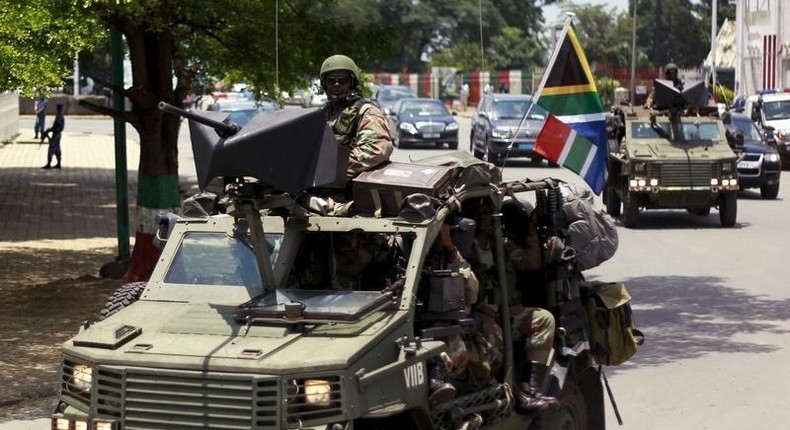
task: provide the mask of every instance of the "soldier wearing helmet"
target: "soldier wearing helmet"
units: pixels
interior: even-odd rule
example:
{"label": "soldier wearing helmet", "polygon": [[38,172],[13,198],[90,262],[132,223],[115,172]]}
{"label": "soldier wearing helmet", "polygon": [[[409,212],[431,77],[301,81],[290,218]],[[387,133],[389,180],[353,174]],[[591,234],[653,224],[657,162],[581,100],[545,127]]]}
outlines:
{"label": "soldier wearing helmet", "polygon": [[[664,68],[664,79],[672,81],[673,86],[679,90],[683,90],[683,81],[679,78],[678,73],[678,67],[674,63],[670,62]],[[654,107],[654,99],[655,89],[653,89],[648,96],[644,106],[646,109],[650,109]]]}
{"label": "soldier wearing helmet", "polygon": [[349,149],[349,160],[347,176],[353,178],[363,171],[371,169],[389,160],[393,148],[391,135],[387,120],[380,109],[370,101],[362,97],[359,92],[360,74],[358,67],[352,59],[344,55],[332,55],[323,62],[320,72],[320,84],[328,99],[323,108],[327,121],[340,145]]}

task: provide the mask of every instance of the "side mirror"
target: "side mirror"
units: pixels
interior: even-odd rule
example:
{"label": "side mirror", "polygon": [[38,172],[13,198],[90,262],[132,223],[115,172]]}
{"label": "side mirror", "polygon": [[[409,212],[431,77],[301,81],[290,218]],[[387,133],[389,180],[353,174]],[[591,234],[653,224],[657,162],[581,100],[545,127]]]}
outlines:
{"label": "side mirror", "polygon": [[479,113],[478,111],[478,117],[481,118],[488,120],[489,119],[489,115],[485,112],[484,111],[480,111]]}
{"label": "side mirror", "polygon": [[154,239],[154,246],[159,249],[162,249],[166,243],[176,224],[180,216],[171,212],[160,212],[156,217],[158,226],[155,238]]}

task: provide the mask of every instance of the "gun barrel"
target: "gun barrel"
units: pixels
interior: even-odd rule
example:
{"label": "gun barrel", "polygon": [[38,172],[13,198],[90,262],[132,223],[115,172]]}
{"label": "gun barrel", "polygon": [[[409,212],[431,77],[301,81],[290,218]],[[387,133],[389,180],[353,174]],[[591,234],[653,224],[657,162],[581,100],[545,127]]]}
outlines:
{"label": "gun barrel", "polygon": [[159,109],[168,113],[184,117],[195,121],[207,126],[214,128],[218,135],[224,137],[228,137],[234,135],[239,131],[239,127],[235,124],[229,124],[211,119],[187,110],[182,109],[162,101],[160,101],[158,105]]}

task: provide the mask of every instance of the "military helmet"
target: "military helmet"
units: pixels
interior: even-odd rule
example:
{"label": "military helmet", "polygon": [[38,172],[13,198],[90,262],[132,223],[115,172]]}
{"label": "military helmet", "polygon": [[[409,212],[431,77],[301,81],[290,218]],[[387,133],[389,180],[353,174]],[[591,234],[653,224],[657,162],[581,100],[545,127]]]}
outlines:
{"label": "military helmet", "polygon": [[670,71],[668,70],[673,70],[677,71],[678,69],[678,68],[674,63],[670,62],[669,64],[668,62],[664,68],[665,72]]}
{"label": "military helmet", "polygon": [[512,240],[517,244],[523,247],[527,247],[527,240],[529,225],[529,219],[531,214],[534,209],[533,205],[528,201],[512,197],[504,200],[500,209],[502,216],[502,226],[504,235]]}
{"label": "military helmet", "polygon": [[338,54],[326,58],[322,64],[320,71],[321,88],[325,87],[324,77],[330,72],[344,70],[350,72],[352,77],[351,88],[355,88],[359,81],[359,69],[353,60],[347,56]]}

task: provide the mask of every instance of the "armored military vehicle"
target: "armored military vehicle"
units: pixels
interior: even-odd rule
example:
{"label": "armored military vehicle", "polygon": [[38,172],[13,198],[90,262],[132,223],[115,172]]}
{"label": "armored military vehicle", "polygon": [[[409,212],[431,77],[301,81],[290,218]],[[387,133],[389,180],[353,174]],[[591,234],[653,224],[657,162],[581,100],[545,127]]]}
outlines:
{"label": "armored military vehicle", "polygon": [[737,156],[729,146],[722,121],[704,105],[706,91],[702,82],[687,82],[683,89],[675,88],[671,81],[656,80],[654,84],[656,104],[648,117],[629,117],[625,119],[623,137],[609,153],[607,185],[604,197],[608,214],[620,217],[622,208],[622,224],[630,229],[636,227],[640,209],[685,209],[697,215],[707,216],[713,207],[718,208],[721,226],[732,227],[736,223],[738,182],[737,173]]}
{"label": "armored military vehicle", "polygon": [[[541,412],[516,413],[513,393],[522,359],[512,340],[505,274],[500,216],[493,216],[496,281],[481,293],[482,301],[500,309],[504,345],[502,365],[485,384],[458,389],[456,396],[433,402],[429,368],[441,364],[448,344],[441,339],[473,328],[474,324],[463,311],[465,297],[427,263],[438,233],[470,201],[483,199],[497,209],[514,197],[530,195],[541,210],[540,234],[563,234],[551,221],[557,218],[557,180],[501,182],[489,164],[455,153],[409,166],[387,165],[386,181],[345,184],[345,160],[319,109],[284,110],[256,117],[242,129],[225,123],[221,112],[202,114],[161,106],[189,117],[200,188],[219,175],[225,178],[225,194],[217,197],[197,196],[182,214],[162,214],[157,240],[162,246],[161,257],[148,281],[126,285],[111,296],[98,321],[89,324],[63,345],[59,400],[52,418],[52,429],[332,429],[604,429],[602,385],[588,349],[585,317],[579,291],[568,282],[554,282],[545,306],[556,315],[557,337],[546,392],[558,397],[560,405]],[[571,253],[563,253],[561,276],[576,276]]]}

